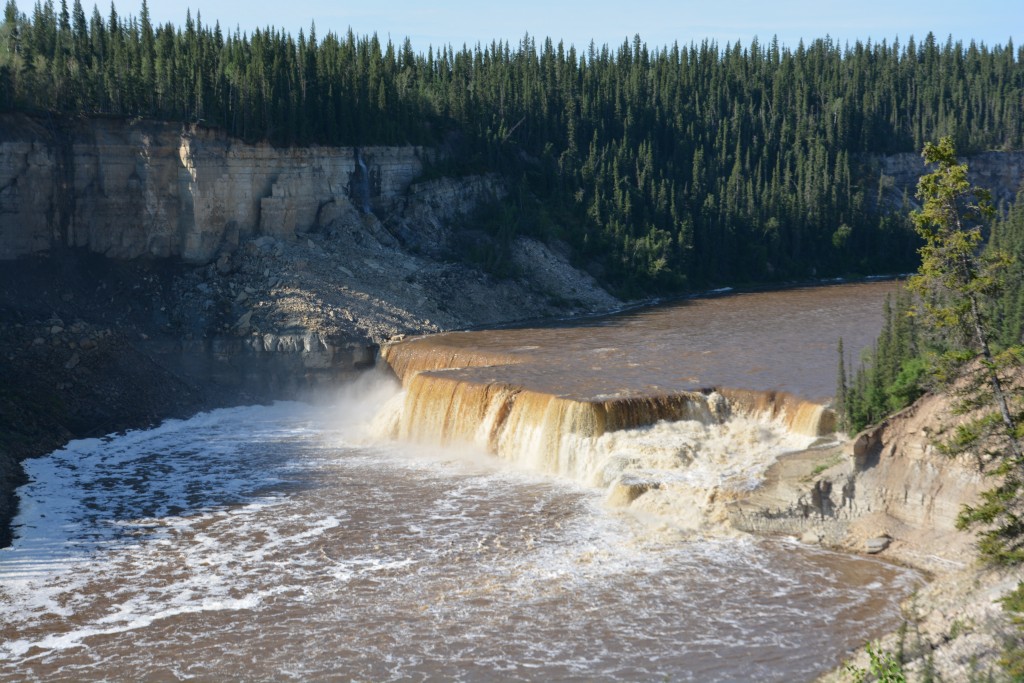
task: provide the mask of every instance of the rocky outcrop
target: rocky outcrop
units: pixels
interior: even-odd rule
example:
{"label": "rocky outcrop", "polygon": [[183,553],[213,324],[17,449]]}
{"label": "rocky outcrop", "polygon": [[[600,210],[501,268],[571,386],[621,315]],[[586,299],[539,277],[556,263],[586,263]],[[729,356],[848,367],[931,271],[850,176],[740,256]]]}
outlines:
{"label": "rocky outcrop", "polygon": [[[950,458],[935,448],[964,417],[956,415],[946,394],[931,394],[861,434],[841,448],[829,447],[787,455],[769,469],[764,486],[730,508],[730,522],[737,528],[757,533],[794,536],[805,542],[871,555],[924,570],[931,580],[903,605],[906,624],[901,631],[881,638],[880,649],[902,653],[910,680],[988,680],[988,674],[999,669],[997,661],[1004,642],[1015,632],[998,600],[1024,579],[1024,571],[988,569],[978,564],[974,534],[956,528],[956,517],[964,505],[977,503],[981,492],[994,484],[971,458]],[[821,678],[825,681],[849,681],[849,674],[838,671]],[[854,655],[854,665],[863,669],[870,666],[862,650]]]}
{"label": "rocky outcrop", "polygon": [[470,213],[483,203],[504,198],[507,193],[504,183],[496,173],[458,178],[442,177],[410,185],[406,194],[384,220],[386,227],[405,245],[421,253],[435,257],[445,257],[451,252],[452,219]]}
{"label": "rocky outcrop", "polygon": [[204,263],[237,246],[240,240],[253,235],[284,237],[324,229],[340,215],[353,213],[353,178],[362,179],[357,153],[366,165],[370,206],[375,210],[387,213],[421,172],[424,149],[413,147],[336,148],[332,147],[275,148],[267,144],[245,144],[208,129],[173,124],[114,119],[68,120],[39,119],[14,114],[0,118],[0,259],[10,259],[58,246],[82,247],[115,258],[179,256],[189,262]]}
{"label": "rocky outcrop", "polygon": [[859,435],[840,450],[833,448],[794,454],[774,466],[762,490],[734,506],[730,516],[735,527],[759,533],[794,535],[812,542],[864,552],[883,552],[909,564],[934,571],[971,562],[973,555],[972,538],[956,530],[956,517],[963,505],[976,502],[980,491],[991,484],[972,459],[947,457],[938,451],[934,442],[954,421],[947,396],[931,395]]}

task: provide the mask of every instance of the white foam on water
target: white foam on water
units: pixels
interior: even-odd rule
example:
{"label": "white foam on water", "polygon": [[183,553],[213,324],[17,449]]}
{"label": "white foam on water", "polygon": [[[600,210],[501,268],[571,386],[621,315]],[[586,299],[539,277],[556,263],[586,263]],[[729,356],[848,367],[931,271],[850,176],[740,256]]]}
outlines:
{"label": "white foam on water", "polygon": [[[273,589],[236,597],[233,589],[242,570],[233,551],[205,531],[221,525],[238,525],[285,501],[278,489],[286,489],[302,476],[303,464],[274,458],[272,452],[254,461],[246,454],[245,437],[272,444],[310,437],[313,423],[298,417],[309,408],[298,403],[224,410],[201,414],[187,421],[170,421],[153,430],[132,432],[116,437],[76,441],[49,456],[25,461],[30,482],[19,490],[22,505],[15,523],[16,543],[0,552],[0,597],[11,606],[0,625],[20,623],[19,632],[68,618],[98,602],[88,589],[111,576],[101,614],[89,625],[35,639],[5,639],[0,651],[18,657],[33,649],[51,650],[76,646],[89,637],[145,627],[160,618],[201,611],[252,609]],[[259,544],[243,544],[246,555],[258,562],[274,552],[302,545],[342,522],[336,513],[319,518],[292,520],[300,530],[279,534],[271,527],[266,529]],[[145,590],[148,574],[166,570],[169,562],[179,564],[178,572],[161,578],[162,585],[152,600]],[[138,587],[125,587],[136,580]]]}
{"label": "white foam on water", "polygon": [[[720,423],[695,420],[665,421],[642,427],[607,432],[598,437],[586,437],[570,433],[561,435],[554,449],[543,426],[522,428],[517,434],[517,441],[503,452],[503,459],[517,469],[553,475],[574,482],[607,490],[609,500],[654,518],[657,524],[668,522],[677,527],[696,531],[726,533],[724,503],[760,485],[766,471],[782,454],[806,448],[818,438],[788,431],[783,423],[754,416],[735,415]],[[379,419],[388,420],[387,410],[402,408],[398,397],[389,403]],[[623,487],[632,489],[629,494],[619,495]]]}
{"label": "white foam on water", "polygon": [[[795,671],[812,671],[832,633],[816,634],[835,620],[867,636],[888,618],[877,609],[878,595],[903,592],[911,574],[869,563],[871,578],[851,588],[847,568],[864,560],[834,563],[825,555],[794,546],[784,550],[746,538],[682,542],[680,534],[656,532],[634,516],[605,508],[602,489],[515,469],[493,457],[392,443],[368,445],[361,430],[375,406],[348,403],[339,407],[281,404],[216,411],[142,432],[80,442],[27,464],[32,482],[23,488],[17,541],[0,555],[0,681],[35,676],[66,680],[107,678],[398,679],[485,679],[500,671],[507,678],[733,680],[784,680]],[[668,477],[677,461],[699,473],[701,458],[728,460],[728,447],[715,456],[692,447],[684,426],[658,425],[605,437],[602,457],[631,460],[616,475]],[[753,462],[708,471],[744,486],[759,465]],[[760,426],[747,433],[734,424],[722,443],[765,438]],[[792,663],[802,649],[815,651],[810,663]],[[786,661],[773,661],[770,649],[788,653]],[[823,600],[836,615],[822,618]],[[717,672],[723,658],[737,662]]]}
{"label": "white foam on water", "polygon": [[636,512],[654,516],[656,520],[684,529],[723,533],[727,532],[725,503],[739,495],[757,488],[763,480],[765,472],[782,454],[807,448],[816,438],[787,431],[783,424],[745,416],[734,416],[721,423],[705,423],[698,421],[661,422],[648,427],[607,433],[596,440],[593,446],[601,463],[599,482],[609,488],[609,501],[615,500],[617,489],[624,487],[641,487],[627,496],[629,508]]}

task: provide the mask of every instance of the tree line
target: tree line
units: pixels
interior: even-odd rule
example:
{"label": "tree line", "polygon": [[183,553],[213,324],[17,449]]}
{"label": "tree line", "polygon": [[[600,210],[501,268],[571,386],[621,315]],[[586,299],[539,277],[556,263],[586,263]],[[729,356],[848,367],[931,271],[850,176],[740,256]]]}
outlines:
{"label": "tree line", "polygon": [[[970,336],[970,331],[954,334],[947,328],[920,324],[922,300],[901,287],[894,295],[886,299],[883,309],[883,327],[872,348],[855,364],[845,357],[840,339],[836,398],[840,419],[848,432],[854,433],[909,405],[927,390],[944,386],[961,376],[963,363],[975,357],[975,350],[963,339]],[[1001,266],[997,282],[982,290],[981,311],[992,347],[999,351],[1021,347],[1024,342],[1024,249],[1024,189],[1006,213],[995,218],[987,233],[987,241],[981,255],[998,255],[1006,260]]]}
{"label": "tree line", "polygon": [[464,170],[499,170],[515,190],[493,238],[501,242],[523,233],[568,242],[581,262],[625,294],[675,291],[715,284],[910,270],[919,244],[902,208],[884,200],[891,183],[872,162],[873,155],[918,151],[925,140],[949,135],[961,151],[1020,148],[1024,142],[1024,49],[925,39],[840,45],[826,38],[787,48],[776,41],[720,46],[713,42],[650,49],[638,36],[615,47],[590,45],[583,49],[526,36],[516,45],[498,41],[471,47],[430,46],[425,53],[372,36],[317,34],[315,25],[295,36],[274,28],[226,31],[188,13],[182,26],[152,24],[145,0],[138,17],[84,10],[80,0],[37,0],[30,14],[7,0],[0,32],[0,109],[151,117],[220,127],[235,137],[284,145],[424,144],[445,148]]}

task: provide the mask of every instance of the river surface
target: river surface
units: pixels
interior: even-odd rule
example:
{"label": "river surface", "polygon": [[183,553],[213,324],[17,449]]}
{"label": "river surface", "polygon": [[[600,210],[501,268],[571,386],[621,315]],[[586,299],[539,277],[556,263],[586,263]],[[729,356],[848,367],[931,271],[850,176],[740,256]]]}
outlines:
{"label": "river surface", "polygon": [[643,395],[715,387],[784,391],[810,400],[827,401],[836,388],[837,344],[841,337],[849,359],[857,360],[860,350],[872,344],[882,325],[884,297],[901,285],[895,281],[880,281],[698,298],[551,326],[446,333],[413,340],[410,344],[446,348],[469,359],[480,356],[505,359],[515,364],[504,367],[471,368],[451,374],[471,379],[514,382],[538,391],[586,400],[626,395]]}
{"label": "river surface", "polygon": [[[25,464],[31,481],[22,490],[15,545],[0,552],[0,680],[590,680],[808,681],[899,621],[898,601],[916,587],[918,575],[876,560],[833,554],[787,541],[687,533],[657,517],[607,506],[604,490],[563,478],[543,475],[481,453],[380,441],[366,427],[397,390],[396,382],[372,376],[342,390],[330,406],[292,403],[224,409],[105,439],[83,440]],[[564,343],[624,349],[615,332],[625,330],[633,349],[661,343],[656,357],[712,355],[725,344],[745,377],[782,377],[787,390],[810,396],[827,395],[836,370],[826,363],[760,371],[755,358],[770,345],[820,347],[834,361],[835,327],[809,334],[798,314],[820,295],[831,302],[820,314],[849,323],[869,340],[880,326],[880,302],[892,285],[877,284],[720,298],[671,306],[705,311],[696,337],[680,334],[676,324],[637,329],[645,315],[662,322],[665,307],[532,335],[530,346]],[[739,316],[744,297],[764,320],[787,320],[789,340],[762,325],[724,341],[707,330],[719,305],[726,320]],[[738,449],[749,447],[751,433],[777,439],[777,449],[792,448],[791,440],[762,428],[724,439]],[[676,432],[662,425],[636,439],[670,441]],[[595,370],[585,363],[565,372],[582,375]],[[709,339],[713,347],[696,350],[694,339]],[[792,377],[812,372],[829,378]],[[617,450],[633,447],[621,437]]]}

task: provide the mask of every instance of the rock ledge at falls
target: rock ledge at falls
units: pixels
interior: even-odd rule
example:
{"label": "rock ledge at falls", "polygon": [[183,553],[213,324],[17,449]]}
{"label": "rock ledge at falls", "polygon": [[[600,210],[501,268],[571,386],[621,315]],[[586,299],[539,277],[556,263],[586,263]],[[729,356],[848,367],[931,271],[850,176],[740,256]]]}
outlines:
{"label": "rock ledge at falls", "polygon": [[[1004,638],[1012,629],[997,600],[1024,578],[1024,572],[984,569],[977,564],[973,534],[955,529],[956,516],[963,505],[977,502],[979,493],[992,485],[971,458],[951,458],[938,452],[934,442],[961,420],[952,411],[948,395],[928,394],[908,408],[865,431],[841,447],[803,451],[785,456],[767,471],[765,484],[746,498],[730,505],[730,521],[738,529],[765,535],[783,535],[845,551],[871,554],[923,570],[931,579],[903,606],[909,629],[901,647],[898,633],[883,638],[882,646],[893,652],[902,647],[911,660],[906,669],[919,676],[931,665],[940,680],[980,680],[998,669],[997,661]],[[863,651],[854,653],[854,661],[863,668],[868,663]],[[838,672],[822,678],[829,681],[849,680]]]}

